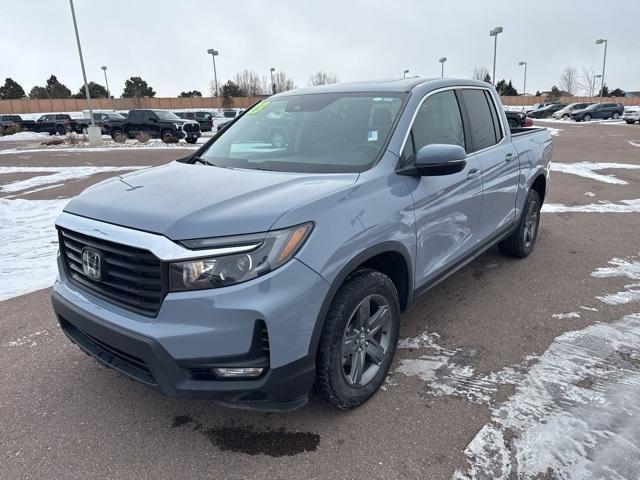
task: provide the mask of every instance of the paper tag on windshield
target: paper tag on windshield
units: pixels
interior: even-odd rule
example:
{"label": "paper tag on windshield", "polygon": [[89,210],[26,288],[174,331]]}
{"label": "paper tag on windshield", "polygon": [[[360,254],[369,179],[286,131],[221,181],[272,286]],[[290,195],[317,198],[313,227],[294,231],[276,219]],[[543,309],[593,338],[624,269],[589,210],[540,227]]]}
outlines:
{"label": "paper tag on windshield", "polygon": [[377,141],[378,139],[378,131],[376,130],[371,130],[367,132],[367,140],[370,142]]}

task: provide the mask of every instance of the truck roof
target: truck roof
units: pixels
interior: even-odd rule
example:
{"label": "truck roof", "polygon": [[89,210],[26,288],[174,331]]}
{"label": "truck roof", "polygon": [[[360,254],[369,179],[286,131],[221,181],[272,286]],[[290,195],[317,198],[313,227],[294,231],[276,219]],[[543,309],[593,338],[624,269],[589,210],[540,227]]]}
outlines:
{"label": "truck roof", "polygon": [[370,92],[387,92],[400,93],[409,92],[420,86],[426,86],[433,83],[432,88],[438,88],[450,86],[489,86],[486,82],[468,79],[444,78],[429,78],[413,77],[411,78],[396,78],[354,82],[348,82],[303,88],[285,92],[275,95],[275,97],[293,95],[320,93]]}

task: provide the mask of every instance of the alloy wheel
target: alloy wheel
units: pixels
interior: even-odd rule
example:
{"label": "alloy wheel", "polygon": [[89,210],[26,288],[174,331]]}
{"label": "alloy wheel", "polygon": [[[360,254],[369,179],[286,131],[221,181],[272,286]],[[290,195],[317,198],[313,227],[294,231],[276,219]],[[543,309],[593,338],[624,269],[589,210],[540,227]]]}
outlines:
{"label": "alloy wheel", "polygon": [[342,339],[341,350],[342,372],[347,383],[354,388],[363,387],[373,380],[386,358],[390,350],[390,333],[392,325],[392,318],[389,304],[383,296],[376,294],[372,294],[363,299],[354,310],[349,319]]}
{"label": "alloy wheel", "polygon": [[525,221],[524,234],[524,244],[525,248],[529,249],[535,240],[536,233],[538,226],[538,214],[539,216],[538,206],[537,202],[534,201],[529,204]]}

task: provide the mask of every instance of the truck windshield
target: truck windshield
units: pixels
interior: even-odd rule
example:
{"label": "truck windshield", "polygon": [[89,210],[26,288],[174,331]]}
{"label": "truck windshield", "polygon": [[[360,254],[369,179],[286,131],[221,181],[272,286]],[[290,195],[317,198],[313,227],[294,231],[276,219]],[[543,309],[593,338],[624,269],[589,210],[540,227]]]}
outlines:
{"label": "truck windshield", "polygon": [[406,93],[358,93],[350,92],[291,95],[264,100],[253,107],[218,137],[200,156],[209,163],[222,167],[297,172],[321,173],[362,172],[371,167],[385,144],[403,104]]}

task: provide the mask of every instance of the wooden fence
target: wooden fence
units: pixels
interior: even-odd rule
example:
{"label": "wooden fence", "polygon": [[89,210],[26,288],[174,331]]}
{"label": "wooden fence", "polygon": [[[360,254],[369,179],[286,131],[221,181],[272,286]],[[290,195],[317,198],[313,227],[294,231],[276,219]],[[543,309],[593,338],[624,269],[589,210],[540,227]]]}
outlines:
{"label": "wooden fence", "polygon": [[[131,98],[91,99],[92,109],[104,109],[127,110],[135,108],[183,109],[202,108],[216,108],[222,105],[222,98],[208,97],[173,98]],[[15,114],[53,112],[69,112],[87,110],[87,104],[86,99],[21,99],[19,100],[0,100],[0,114]],[[563,103],[584,102],[598,102],[602,101],[620,103],[626,106],[633,105],[640,105],[640,97],[606,97],[602,100],[598,97],[562,97],[559,101]],[[501,98],[504,106],[526,106],[545,101],[545,96],[506,96]],[[233,102],[233,108],[246,108],[264,97],[234,97]]]}
{"label": "wooden fence", "polygon": [[[109,99],[103,98],[91,100],[92,109],[115,110],[127,110],[135,108],[182,109],[203,108],[213,108],[222,107],[222,98],[210,97],[166,98],[117,98]],[[70,112],[88,110],[86,99],[21,99],[19,100],[0,100],[0,114],[17,114],[51,112]],[[262,98],[260,97],[234,97],[232,106],[236,108],[246,108]]]}

